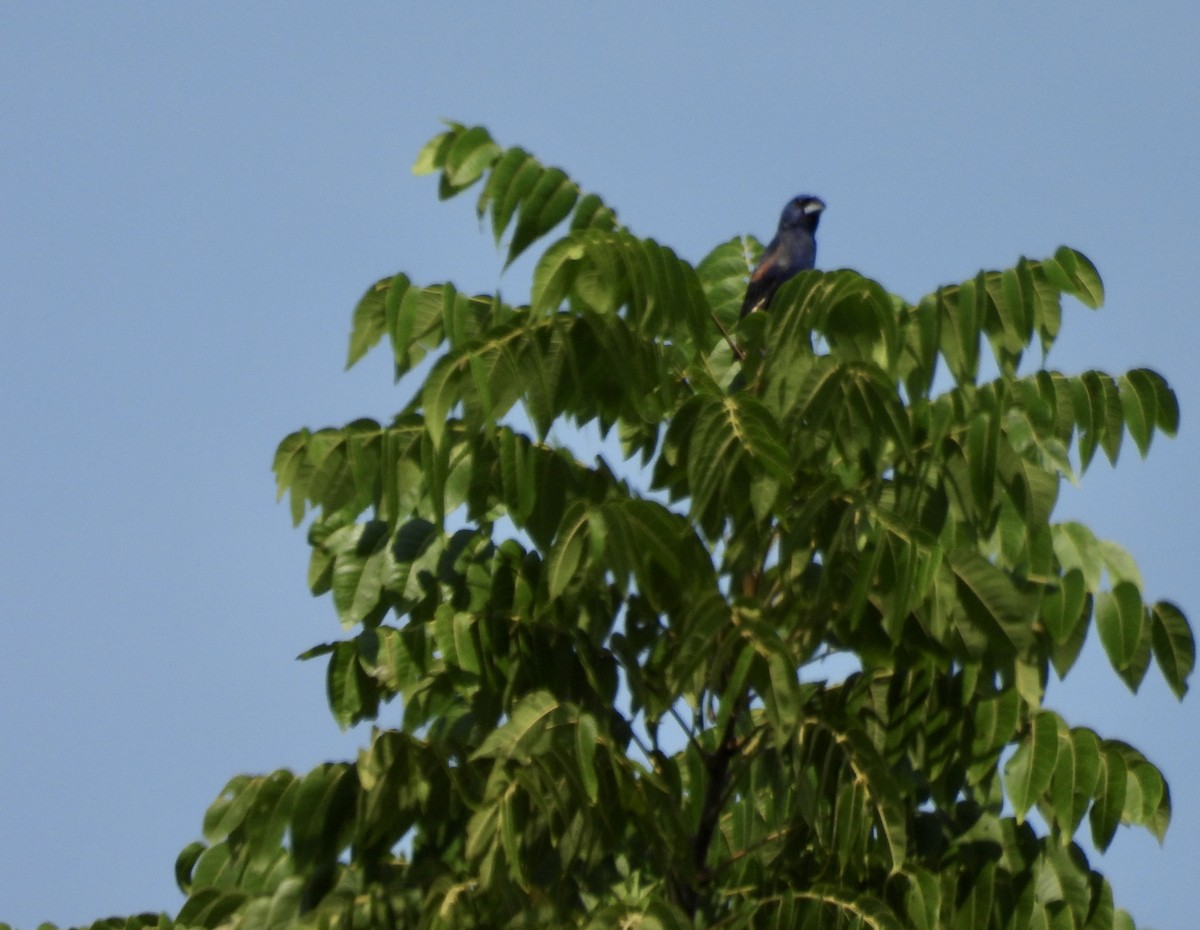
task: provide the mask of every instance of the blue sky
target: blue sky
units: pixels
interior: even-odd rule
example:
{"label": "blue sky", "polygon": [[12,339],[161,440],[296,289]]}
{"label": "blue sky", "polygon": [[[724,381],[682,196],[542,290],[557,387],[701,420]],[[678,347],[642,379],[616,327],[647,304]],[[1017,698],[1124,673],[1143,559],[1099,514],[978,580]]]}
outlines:
{"label": "blue sky", "polygon": [[[339,733],[324,707],[323,666],[292,657],[339,632],[330,604],[305,590],[306,543],[275,499],[269,465],[276,442],[293,429],[388,415],[404,403],[382,352],[343,373],[350,310],[367,284],[392,271],[518,298],[528,289],[528,263],[508,270],[476,223],[470,198],[439,205],[434,182],[408,169],[441,117],[486,124],[503,144],[521,144],[607,198],[627,224],[693,260],[738,232],[769,236],[785,199],[802,190],[825,198],[819,266],[858,268],[907,298],[1066,243],[1088,254],[1104,275],[1109,303],[1097,314],[1072,305],[1050,364],[1067,371],[1153,366],[1173,382],[1184,410],[1181,437],[1157,440],[1144,463],[1128,442],[1116,471],[1100,461],[1062,500],[1056,516],[1079,518],[1138,557],[1149,596],[1172,598],[1200,622],[1193,412],[1200,408],[1195,290],[1200,16],[1195,4],[779,4],[695,5],[520,3],[469,7],[372,3],[55,4],[29,0],[0,7],[0,431],[0,603],[7,642],[0,663],[0,919],[30,929],[43,919],[63,925],[146,909],[178,909],[172,864],[231,775],[351,757],[366,735]],[[1154,669],[1135,700],[1124,691],[1093,641],[1068,682],[1052,686],[1047,702],[1070,720],[1139,745],[1171,781],[1176,815],[1163,850],[1146,833],[1122,830],[1109,853],[1095,860],[1139,923],[1163,929],[1191,922],[1200,829],[1200,702],[1176,703]]]}

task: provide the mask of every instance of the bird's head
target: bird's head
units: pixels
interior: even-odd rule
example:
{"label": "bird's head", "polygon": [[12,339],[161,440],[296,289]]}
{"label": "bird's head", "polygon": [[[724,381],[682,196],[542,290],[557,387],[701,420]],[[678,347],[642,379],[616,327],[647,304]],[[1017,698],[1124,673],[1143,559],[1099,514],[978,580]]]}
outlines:
{"label": "bird's head", "polygon": [[810,195],[798,195],[789,202],[784,209],[780,222],[780,231],[787,229],[806,229],[811,232],[816,230],[821,213],[825,208],[825,204],[820,198]]}

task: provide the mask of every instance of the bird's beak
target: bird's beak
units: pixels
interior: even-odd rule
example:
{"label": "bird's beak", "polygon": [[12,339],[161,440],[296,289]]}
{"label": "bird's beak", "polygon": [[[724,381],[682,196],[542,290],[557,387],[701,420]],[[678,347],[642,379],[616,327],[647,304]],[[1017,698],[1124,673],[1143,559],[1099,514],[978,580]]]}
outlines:
{"label": "bird's beak", "polygon": [[805,203],[803,211],[806,215],[818,214],[825,209],[825,203],[817,198],[814,198]]}

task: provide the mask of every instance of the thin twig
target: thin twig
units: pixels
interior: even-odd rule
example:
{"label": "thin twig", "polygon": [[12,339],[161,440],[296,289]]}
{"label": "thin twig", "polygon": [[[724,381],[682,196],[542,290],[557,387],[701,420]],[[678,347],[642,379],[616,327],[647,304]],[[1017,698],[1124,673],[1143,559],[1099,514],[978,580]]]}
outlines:
{"label": "thin twig", "polygon": [[746,355],[744,351],[735,343],[727,330],[715,313],[711,313],[712,318],[719,331],[731,349],[733,353],[739,362],[744,362]]}

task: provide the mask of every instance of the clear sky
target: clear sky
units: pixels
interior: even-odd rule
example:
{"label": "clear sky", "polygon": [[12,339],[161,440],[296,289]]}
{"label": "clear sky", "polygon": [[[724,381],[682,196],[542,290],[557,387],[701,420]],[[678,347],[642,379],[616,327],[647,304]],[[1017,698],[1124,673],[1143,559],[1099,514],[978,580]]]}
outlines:
{"label": "clear sky", "polygon": [[[409,174],[415,153],[444,117],[486,124],[503,144],[521,144],[604,196],[627,224],[693,260],[738,232],[769,236],[784,202],[799,191],[823,196],[819,266],[857,268],[907,297],[1068,244],[1090,255],[1105,279],[1109,304],[1097,314],[1071,304],[1051,364],[1066,371],[1154,366],[1174,383],[1184,414],[1180,439],[1157,439],[1145,463],[1128,442],[1115,472],[1100,460],[1057,510],[1124,544],[1140,561],[1150,598],[1170,597],[1200,622],[1195,463],[1200,456],[1196,220],[1200,213],[1200,6],[1177,3],[648,4],[644,2],[475,4],[155,3],[70,4],[12,0],[0,6],[0,590],[0,919],[25,928],[180,906],[172,872],[175,854],[198,835],[202,813],[231,775],[352,757],[366,733],[340,734],[324,707],[323,664],[294,662],[297,652],[340,634],[330,603],[306,592],[307,543],[275,501],[269,466],[276,442],[293,429],[388,415],[404,403],[384,352],[343,373],[350,311],[367,284],[396,271],[519,299],[528,290],[528,264],[508,270],[475,221],[471,197],[439,205],[434,181]],[[1131,699],[1093,641],[1075,673],[1047,699],[1071,721],[1135,743],[1166,771],[1176,812],[1163,850],[1143,831],[1123,830],[1099,864],[1139,923],[1164,929],[1194,924],[1200,835],[1200,694],[1176,704],[1155,668]]]}

